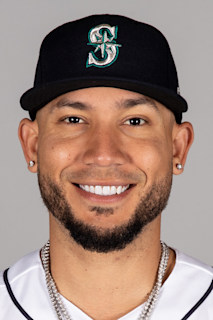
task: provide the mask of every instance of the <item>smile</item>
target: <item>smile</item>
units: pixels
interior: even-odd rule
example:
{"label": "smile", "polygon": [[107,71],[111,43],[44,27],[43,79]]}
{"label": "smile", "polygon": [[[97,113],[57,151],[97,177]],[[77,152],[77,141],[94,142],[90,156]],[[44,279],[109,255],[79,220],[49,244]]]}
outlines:
{"label": "smile", "polygon": [[124,192],[128,189],[130,185],[129,184],[125,186],[101,186],[97,185],[95,186],[83,185],[79,185],[80,188],[85,191],[89,193],[96,194],[96,195],[109,196],[118,194],[118,195]]}

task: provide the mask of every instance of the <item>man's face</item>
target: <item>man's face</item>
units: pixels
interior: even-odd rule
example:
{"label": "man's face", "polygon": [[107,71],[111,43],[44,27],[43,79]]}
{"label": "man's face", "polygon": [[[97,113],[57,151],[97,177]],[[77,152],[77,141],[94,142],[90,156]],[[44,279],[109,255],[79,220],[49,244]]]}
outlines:
{"label": "man's face", "polygon": [[123,248],[140,234],[146,225],[153,221],[163,210],[167,202],[171,188],[173,159],[172,134],[175,121],[172,113],[162,105],[137,93],[119,89],[109,88],[90,88],[71,92],[59,97],[48,104],[37,113],[38,133],[38,176],[42,197],[50,212],[69,230],[72,237],[86,249],[102,252],[106,252]]}

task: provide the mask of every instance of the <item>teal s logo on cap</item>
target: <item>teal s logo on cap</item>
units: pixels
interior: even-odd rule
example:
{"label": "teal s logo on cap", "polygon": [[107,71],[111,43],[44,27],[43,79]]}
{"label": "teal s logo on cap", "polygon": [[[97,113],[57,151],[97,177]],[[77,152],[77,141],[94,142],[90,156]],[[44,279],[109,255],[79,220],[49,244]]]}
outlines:
{"label": "teal s logo on cap", "polygon": [[116,44],[117,35],[118,27],[116,26],[111,27],[111,26],[107,24],[103,24],[95,27],[90,30],[88,36],[89,41],[88,45],[91,45],[95,47],[95,51],[90,51],[88,57],[86,65],[86,67],[92,67],[90,66],[101,67],[107,67],[114,63],[118,57],[120,44]]}

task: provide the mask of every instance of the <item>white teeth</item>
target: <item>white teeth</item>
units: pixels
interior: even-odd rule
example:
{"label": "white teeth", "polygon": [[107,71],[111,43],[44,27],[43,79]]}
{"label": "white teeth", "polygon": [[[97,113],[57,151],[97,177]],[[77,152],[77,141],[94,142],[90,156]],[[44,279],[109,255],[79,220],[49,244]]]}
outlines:
{"label": "white teeth", "polygon": [[93,193],[99,195],[109,196],[111,195],[120,194],[127,190],[129,187],[129,185],[123,186],[95,186],[83,185],[79,185],[80,188],[87,192]]}
{"label": "white teeth", "polygon": [[118,186],[120,187],[117,187],[117,194],[120,194],[122,191],[122,186]]}
{"label": "white teeth", "polygon": [[123,193],[126,189],[126,187],[122,187],[122,191]]}
{"label": "white teeth", "polygon": [[95,194],[100,195],[104,194],[103,193],[102,187],[100,186],[95,186]]}
{"label": "white teeth", "polygon": [[95,189],[94,186],[90,186],[89,189],[90,194],[91,193],[95,193]]}
{"label": "white teeth", "polygon": [[105,186],[101,189],[103,190],[103,195],[107,195],[110,194],[111,190],[110,191],[110,186]]}
{"label": "white teeth", "polygon": [[115,186],[111,186],[111,194],[113,194],[113,195],[117,193],[116,187]]}

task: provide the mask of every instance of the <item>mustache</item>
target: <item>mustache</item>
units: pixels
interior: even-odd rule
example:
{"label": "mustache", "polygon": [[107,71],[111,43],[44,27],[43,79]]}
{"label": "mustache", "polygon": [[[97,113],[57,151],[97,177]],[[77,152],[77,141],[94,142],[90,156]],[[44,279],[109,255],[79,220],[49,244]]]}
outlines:
{"label": "mustache", "polygon": [[121,180],[130,181],[133,183],[137,183],[144,179],[146,175],[142,172],[138,170],[138,172],[127,172],[117,168],[107,168],[102,169],[98,168],[89,168],[91,169],[85,168],[87,169],[80,169],[82,170],[64,172],[62,173],[70,182],[77,180],[77,181],[82,180],[89,179],[116,180]]}

